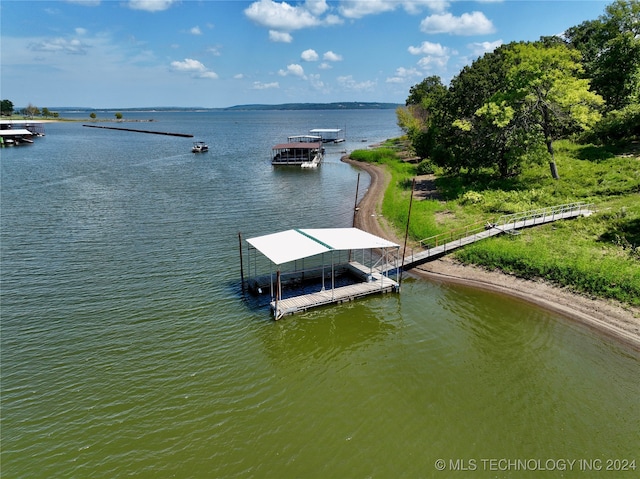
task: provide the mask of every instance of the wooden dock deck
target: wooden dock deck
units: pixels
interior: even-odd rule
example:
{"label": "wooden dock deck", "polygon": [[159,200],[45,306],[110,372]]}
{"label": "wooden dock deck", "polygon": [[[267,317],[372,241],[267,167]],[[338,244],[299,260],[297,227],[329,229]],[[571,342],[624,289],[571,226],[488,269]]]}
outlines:
{"label": "wooden dock deck", "polygon": [[330,304],[337,304],[353,300],[357,298],[372,294],[392,292],[398,290],[398,283],[394,280],[378,273],[373,273],[371,282],[363,282],[321,291],[304,295],[296,296],[276,301],[271,301],[270,305],[275,319],[278,320],[284,316],[308,310],[308,309]]}

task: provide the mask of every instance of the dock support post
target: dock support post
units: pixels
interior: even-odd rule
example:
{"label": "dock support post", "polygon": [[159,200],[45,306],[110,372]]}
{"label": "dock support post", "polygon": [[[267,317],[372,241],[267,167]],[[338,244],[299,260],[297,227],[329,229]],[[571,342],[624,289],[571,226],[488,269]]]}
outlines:
{"label": "dock support post", "polygon": [[408,216],[406,226],[404,243],[402,261],[400,272],[398,280],[398,287],[400,290],[402,279],[402,269],[404,265],[407,243],[408,232],[409,228],[411,211],[415,185],[415,176],[412,181],[410,200],[408,212]]}
{"label": "dock support post", "polygon": [[241,287],[244,295],[245,289],[244,271],[243,264],[242,241],[242,236],[240,231],[238,234],[240,259]]}
{"label": "dock support post", "polygon": [[356,215],[358,210],[357,206],[358,202],[358,194],[360,177],[360,173],[359,172],[357,178],[356,191],[355,200],[353,213],[353,217],[352,226],[355,227],[356,225]]}

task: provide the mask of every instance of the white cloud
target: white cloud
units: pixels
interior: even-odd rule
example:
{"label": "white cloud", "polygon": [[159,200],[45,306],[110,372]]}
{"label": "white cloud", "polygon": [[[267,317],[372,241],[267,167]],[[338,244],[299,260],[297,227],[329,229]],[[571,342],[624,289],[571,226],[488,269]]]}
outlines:
{"label": "white cloud", "polygon": [[469,44],[468,47],[471,51],[474,56],[480,56],[486,53],[494,50],[503,44],[503,42],[501,39],[493,42],[478,42]]}
{"label": "white cloud", "polygon": [[354,0],[350,1],[342,1],[339,9],[340,13],[347,18],[357,19],[369,15],[377,14],[394,10],[399,4],[397,1],[391,0]]}
{"label": "white cloud", "polygon": [[202,35],[202,34],[201,30],[199,26],[195,26],[191,28],[189,32],[193,35]]}
{"label": "white cloud", "polygon": [[291,64],[289,65],[288,65],[286,70],[279,70],[279,75],[284,76],[293,75],[301,78],[305,78],[304,71],[303,67],[301,65],[297,64]]}
{"label": "white cloud", "polygon": [[141,10],[145,11],[154,12],[166,10],[171,7],[176,0],[130,0],[128,4],[129,8],[136,10]]}
{"label": "white cloud", "polygon": [[418,61],[418,65],[425,70],[444,69],[448,63],[449,57],[426,56],[422,58]]}
{"label": "white cloud", "polygon": [[291,35],[289,33],[270,30],[269,33],[269,39],[274,42],[289,43],[291,43],[293,39]]}
{"label": "white cloud", "polygon": [[325,90],[326,86],[324,82],[321,80],[319,75],[310,75],[309,82],[309,83],[313,89],[320,90],[318,91]]}
{"label": "white cloud", "polygon": [[368,15],[373,15],[393,11],[399,7],[404,8],[409,14],[416,14],[426,8],[432,11],[439,12],[445,11],[451,2],[444,0],[406,0],[402,1],[394,0],[343,0],[338,10],[344,17],[352,19],[358,19]]}
{"label": "white cloud", "polygon": [[323,58],[324,60],[329,61],[335,62],[344,60],[343,59],[342,55],[337,54],[332,51],[328,51],[324,53]]}
{"label": "white cloud", "polygon": [[54,38],[54,39],[43,40],[38,42],[29,44],[29,49],[33,51],[55,53],[59,52],[77,55],[83,55],[87,53],[88,49],[88,45],[83,43],[77,39]]}
{"label": "white cloud", "polygon": [[318,53],[314,50],[312,49],[308,49],[304,51],[303,51],[301,55],[301,60],[309,62],[318,61],[319,57]]}
{"label": "white cloud", "polygon": [[322,19],[322,15],[330,11],[330,7],[325,0],[307,0],[303,3],[293,6],[285,1],[278,2],[273,0],[256,0],[244,10],[245,16],[258,25],[269,28],[269,37],[271,41],[291,43],[292,39],[290,32],[311,27],[334,25],[344,23],[341,18],[332,14],[328,14]]}
{"label": "white cloud", "polygon": [[449,48],[445,47],[438,43],[434,43],[425,41],[418,47],[410,46],[408,49],[409,53],[416,55],[429,55],[444,56],[449,55],[450,51]]}
{"label": "white cloud", "polygon": [[396,75],[392,77],[387,78],[386,83],[403,83],[413,78],[418,78],[423,76],[422,72],[414,68],[408,68],[400,67],[396,69]]}
{"label": "white cloud", "polygon": [[372,81],[356,82],[351,74],[347,76],[341,76],[337,78],[338,83],[345,88],[351,90],[356,90],[360,91],[365,90],[371,90],[375,87],[376,83]]}
{"label": "white cloud", "polygon": [[334,68],[328,63],[324,62],[320,64],[318,68],[322,70],[326,70]]}
{"label": "white cloud", "polygon": [[178,71],[191,72],[201,72],[206,71],[206,67],[200,61],[192,59],[187,58],[183,61],[175,61],[171,62],[171,66],[174,70]]}
{"label": "white cloud", "polygon": [[240,73],[233,75],[233,77],[234,79],[239,80],[244,79],[244,74]]}
{"label": "white cloud", "polygon": [[218,79],[218,75],[215,72],[211,71],[205,71],[207,72],[203,72],[199,75],[198,76],[199,78],[210,79]]}
{"label": "white cloud", "polygon": [[[316,15],[303,6],[292,6],[285,2],[275,2],[272,0],[260,0],[253,3],[244,10],[245,15],[251,20],[257,24],[278,31],[291,31],[316,26],[321,23]],[[311,2],[312,6],[318,8],[317,2]]]}
{"label": "white cloud", "polygon": [[212,79],[216,79],[219,77],[215,72],[208,70],[204,64],[197,60],[187,58],[183,61],[174,61],[170,63],[171,67],[174,71],[191,73],[193,77],[197,78]]}
{"label": "white cloud", "polygon": [[449,48],[441,45],[442,44],[425,41],[420,46],[410,46],[408,49],[409,53],[416,55],[424,55],[418,62],[419,67],[426,70],[439,69],[445,69],[451,55],[457,53]]}
{"label": "white cloud", "polygon": [[206,49],[206,52],[210,54],[215,56],[219,56],[221,55],[221,51],[219,46],[211,46]]}
{"label": "white cloud", "polygon": [[305,8],[314,15],[319,16],[326,12],[329,7],[326,2],[326,0],[305,0]]}
{"label": "white cloud", "polygon": [[75,29],[75,33],[78,35],[86,35],[87,33],[87,29],[80,27],[79,27]]}
{"label": "white cloud", "polygon": [[257,81],[253,83],[252,89],[259,90],[263,90],[270,89],[279,88],[279,82],[263,83]]}
{"label": "white cloud", "polygon": [[491,21],[487,19],[482,12],[475,11],[471,13],[465,13],[458,17],[453,16],[451,13],[437,14],[426,17],[421,23],[420,28],[421,32],[432,34],[447,33],[459,35],[472,35],[493,33],[495,29]]}

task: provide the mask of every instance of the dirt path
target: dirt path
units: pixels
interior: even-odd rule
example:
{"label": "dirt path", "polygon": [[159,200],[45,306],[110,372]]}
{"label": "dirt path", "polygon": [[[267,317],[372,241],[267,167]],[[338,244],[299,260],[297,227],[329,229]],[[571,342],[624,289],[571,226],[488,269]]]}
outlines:
{"label": "dirt path", "polygon": [[[500,272],[490,271],[474,266],[465,266],[448,257],[444,257],[412,269],[411,273],[423,278],[434,281],[464,284],[516,297],[564,316],[602,333],[640,352],[640,309],[601,299],[593,299],[550,284],[546,282],[525,280]],[[368,172],[371,178],[370,186],[365,195],[358,205],[358,211],[356,217],[356,227],[403,245],[405,239],[400,239],[381,213],[383,197],[390,180],[390,174],[383,168],[375,165],[353,161],[345,157],[341,160]]]}

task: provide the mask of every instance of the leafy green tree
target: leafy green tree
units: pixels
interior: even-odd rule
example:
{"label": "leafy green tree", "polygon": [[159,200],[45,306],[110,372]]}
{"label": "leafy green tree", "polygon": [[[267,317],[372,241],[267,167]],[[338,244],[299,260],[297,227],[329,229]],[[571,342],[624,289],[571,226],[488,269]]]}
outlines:
{"label": "leafy green tree", "polygon": [[42,112],[42,116],[45,116],[43,117],[48,118],[50,116],[52,116],[52,114],[48,108],[44,107],[43,106]]}
{"label": "leafy green tree", "polygon": [[116,111],[115,116],[117,120],[121,120],[123,117],[123,116],[121,112],[117,112]]}
{"label": "leafy green tree", "polygon": [[439,76],[429,76],[417,85],[411,87],[409,96],[406,101],[407,107],[397,112],[398,124],[406,133],[416,154],[422,158],[430,157],[436,145],[438,128],[444,114],[444,100],[447,94],[447,89],[442,83]]}
{"label": "leafy green tree", "polygon": [[95,112],[93,112],[89,115],[91,119],[96,119],[97,116]]}
{"label": "leafy green tree", "polygon": [[582,72],[580,61],[580,52],[561,45],[546,47],[540,43],[515,44],[507,53],[507,87],[496,94],[477,113],[489,119],[498,127],[505,128],[517,117],[527,129],[536,134],[541,133],[549,155],[549,163],[552,175],[555,179],[559,178],[553,148],[553,140],[572,129],[589,130],[600,120],[601,115],[598,109],[605,101],[600,96],[590,90],[589,80],[578,77]]}
{"label": "leafy green tree", "polygon": [[10,116],[12,115],[14,110],[14,106],[12,102],[11,101],[7,99],[3,99],[0,103],[0,113],[4,116]]}
{"label": "leafy green tree", "polygon": [[605,99],[608,110],[617,110],[633,103],[637,103],[640,78],[640,0],[617,0],[605,8],[606,13],[596,20],[585,22],[566,31],[565,36],[568,42],[582,53],[585,77],[590,78],[593,89]]}
{"label": "leafy green tree", "polygon": [[453,78],[444,103],[445,113],[440,121],[437,139],[437,146],[434,150],[433,161],[451,172],[457,172],[464,168],[472,172],[487,167],[497,169],[503,177],[514,173],[518,168],[507,167],[505,161],[510,152],[507,146],[508,131],[478,115],[476,113],[490,98],[504,87],[506,82],[505,54],[512,45],[504,45],[488,53],[462,69],[461,73]]}

